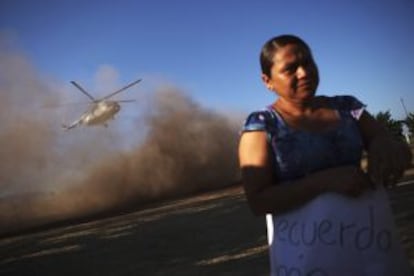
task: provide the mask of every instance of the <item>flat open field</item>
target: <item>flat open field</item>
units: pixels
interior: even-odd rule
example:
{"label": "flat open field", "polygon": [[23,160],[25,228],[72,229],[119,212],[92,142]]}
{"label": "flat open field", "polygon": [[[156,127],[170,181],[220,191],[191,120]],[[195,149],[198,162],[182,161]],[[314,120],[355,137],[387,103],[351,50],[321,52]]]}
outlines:
{"label": "flat open field", "polygon": [[[268,266],[264,218],[254,217],[248,210],[241,187],[233,187],[227,189],[161,204],[147,209],[118,216],[84,223],[7,237],[0,239],[0,275],[168,275],[268,275]],[[404,246],[414,268],[414,184],[399,186],[390,192],[394,212]]]}

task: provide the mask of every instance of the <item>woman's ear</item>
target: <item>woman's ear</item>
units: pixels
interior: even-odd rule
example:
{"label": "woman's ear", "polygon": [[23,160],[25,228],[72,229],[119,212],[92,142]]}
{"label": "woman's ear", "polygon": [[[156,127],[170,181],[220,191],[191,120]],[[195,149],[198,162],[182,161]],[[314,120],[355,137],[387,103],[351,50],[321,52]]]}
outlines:
{"label": "woman's ear", "polygon": [[262,80],[265,85],[269,90],[273,91],[273,84],[271,83],[271,79],[268,75],[264,74],[262,74],[261,77]]}

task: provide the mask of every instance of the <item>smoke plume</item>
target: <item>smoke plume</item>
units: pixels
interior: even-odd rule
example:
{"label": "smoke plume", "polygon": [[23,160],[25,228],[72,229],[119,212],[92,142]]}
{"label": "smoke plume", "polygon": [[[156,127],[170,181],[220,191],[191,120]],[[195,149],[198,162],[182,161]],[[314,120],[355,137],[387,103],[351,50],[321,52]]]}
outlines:
{"label": "smoke plume", "polygon": [[65,132],[60,127],[63,112],[59,109],[47,109],[43,107],[62,104],[67,100],[67,86],[41,76],[25,57],[18,53],[2,50],[0,56],[0,234],[56,221],[91,215],[125,205],[148,203],[156,200],[218,188],[234,183],[238,176],[236,147],[238,123],[231,117],[202,107],[185,94],[177,89],[160,86],[148,92],[144,103],[140,104],[140,110],[132,114],[128,124],[123,124],[121,115],[107,127],[81,127]]}

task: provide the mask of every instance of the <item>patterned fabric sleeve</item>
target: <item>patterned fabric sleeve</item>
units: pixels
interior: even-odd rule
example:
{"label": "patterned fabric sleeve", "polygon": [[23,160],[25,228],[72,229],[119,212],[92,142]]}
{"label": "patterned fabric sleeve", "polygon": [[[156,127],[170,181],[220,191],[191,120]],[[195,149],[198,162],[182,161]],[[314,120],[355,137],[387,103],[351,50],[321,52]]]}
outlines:
{"label": "patterned fabric sleeve", "polygon": [[343,110],[348,111],[355,120],[359,120],[359,119],[363,113],[366,108],[366,105],[359,101],[356,97],[348,95],[343,95],[345,96],[339,96],[333,97],[334,103],[339,109]]}
{"label": "patterned fabric sleeve", "polygon": [[267,129],[267,125],[266,121],[267,116],[265,111],[257,111],[250,114],[245,121],[243,126],[241,132],[258,131],[266,131]]}

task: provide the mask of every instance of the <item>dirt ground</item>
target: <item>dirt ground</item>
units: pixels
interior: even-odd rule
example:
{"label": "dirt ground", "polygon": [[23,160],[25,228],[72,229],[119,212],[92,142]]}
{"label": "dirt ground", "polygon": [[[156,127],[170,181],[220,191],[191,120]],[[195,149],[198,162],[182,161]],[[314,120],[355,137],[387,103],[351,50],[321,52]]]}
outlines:
{"label": "dirt ground", "polygon": [[[114,217],[74,225],[0,238],[0,275],[166,275],[269,275],[264,218],[254,217],[249,210],[240,187],[233,187],[223,190],[161,204],[151,208]],[[390,191],[390,195],[395,216],[404,246],[414,269],[414,184],[400,186]]]}

